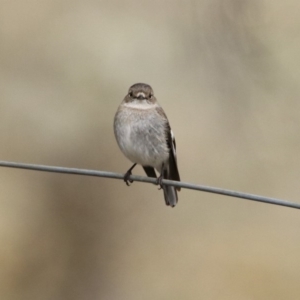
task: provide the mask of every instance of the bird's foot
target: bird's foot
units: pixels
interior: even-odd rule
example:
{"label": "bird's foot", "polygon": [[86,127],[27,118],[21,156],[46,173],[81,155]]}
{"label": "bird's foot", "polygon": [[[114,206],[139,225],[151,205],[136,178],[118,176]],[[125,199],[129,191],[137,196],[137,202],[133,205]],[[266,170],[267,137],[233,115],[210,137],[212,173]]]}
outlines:
{"label": "bird's foot", "polygon": [[133,183],[133,180],[128,178],[130,177],[131,174],[132,176],[132,172],[131,172],[136,165],[136,163],[134,163],[130,169],[125,173],[124,177],[124,181],[128,187],[129,185],[130,187],[130,183]]}
{"label": "bird's foot", "polygon": [[156,183],[156,184],[160,186],[159,189],[159,190],[163,188],[162,179],[163,181],[163,175],[162,174],[157,178]]}
{"label": "bird's foot", "polygon": [[124,181],[128,187],[129,186],[131,185],[132,182],[133,184],[133,180],[129,178],[132,174],[131,170],[129,170],[125,173],[124,177]]}

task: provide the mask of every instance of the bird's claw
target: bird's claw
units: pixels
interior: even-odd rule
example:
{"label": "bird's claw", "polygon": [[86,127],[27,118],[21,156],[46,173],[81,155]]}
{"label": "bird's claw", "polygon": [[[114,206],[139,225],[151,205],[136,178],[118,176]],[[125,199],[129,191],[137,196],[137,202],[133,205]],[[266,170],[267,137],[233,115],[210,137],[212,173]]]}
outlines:
{"label": "bird's claw", "polygon": [[131,171],[127,171],[125,174],[124,178],[124,182],[125,182],[127,186],[130,186],[131,183],[133,183],[133,180],[128,178],[132,175]]}
{"label": "bird's claw", "polygon": [[159,190],[161,190],[163,188],[162,179],[163,181],[163,176],[162,175],[158,177],[156,181],[156,184],[160,186],[158,189]]}

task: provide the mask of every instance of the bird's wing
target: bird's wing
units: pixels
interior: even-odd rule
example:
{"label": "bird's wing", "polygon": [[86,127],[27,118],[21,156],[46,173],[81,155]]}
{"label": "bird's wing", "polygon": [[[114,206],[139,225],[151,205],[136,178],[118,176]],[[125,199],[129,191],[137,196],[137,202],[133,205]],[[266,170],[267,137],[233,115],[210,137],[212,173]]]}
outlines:
{"label": "bird's wing", "polygon": [[[180,181],[180,177],[177,164],[176,146],[175,137],[171,129],[170,125],[166,116],[162,108],[160,106],[156,109],[159,114],[164,117],[166,121],[165,125],[166,129],[166,138],[167,144],[169,148],[170,153],[169,160],[169,170],[168,179],[178,181]],[[180,191],[180,187],[176,187],[176,190]]]}
{"label": "bird's wing", "polygon": [[152,167],[148,166],[143,166],[143,168],[148,177],[158,178],[157,177],[155,171],[156,170]]}

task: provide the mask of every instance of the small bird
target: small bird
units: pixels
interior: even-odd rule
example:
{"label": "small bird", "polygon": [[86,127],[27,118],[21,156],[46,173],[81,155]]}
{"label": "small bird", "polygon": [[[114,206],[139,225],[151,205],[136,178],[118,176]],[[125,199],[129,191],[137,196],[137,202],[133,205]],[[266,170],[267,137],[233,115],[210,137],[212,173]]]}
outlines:
{"label": "small bird", "polygon": [[[170,127],[167,117],[162,108],[158,103],[156,98],[150,85],[142,83],[137,83],[130,87],[128,93],[120,105],[115,115],[114,122],[114,131],[117,142],[122,152],[133,164],[131,168],[126,173],[124,177],[125,182],[129,187],[129,182],[133,182],[129,178],[134,167],[138,164],[142,166],[148,177],[156,178],[158,183],[163,190],[166,205],[173,207],[177,204],[178,200],[177,192],[181,188],[170,186],[162,185],[162,179],[168,179],[178,181],[180,180],[177,164],[175,139]],[[161,174],[157,177],[155,169]]]}

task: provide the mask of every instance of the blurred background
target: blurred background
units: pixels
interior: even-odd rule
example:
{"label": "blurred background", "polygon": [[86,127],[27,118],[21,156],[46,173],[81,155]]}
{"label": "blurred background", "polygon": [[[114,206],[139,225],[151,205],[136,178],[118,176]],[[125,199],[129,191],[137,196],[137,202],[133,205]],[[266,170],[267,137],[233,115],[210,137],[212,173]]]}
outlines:
{"label": "blurred background", "polygon": [[[179,168],[183,181],[230,189],[300,202],[300,100],[300,1],[218,0],[180,1],[114,1],[22,0],[6,1],[0,1],[0,160],[80,168],[86,168],[124,173],[131,164],[118,149],[113,132],[113,116],[132,83],[141,82],[151,84],[160,103],[165,110],[176,136]],[[298,299],[300,292],[300,216],[298,210],[183,189],[179,195],[179,204],[173,209],[165,206],[162,192],[152,185],[134,182],[129,189],[121,180],[45,173],[14,169],[0,168],[0,300],[32,299],[55,300],[66,299],[241,299]],[[133,173],[143,175],[142,167],[137,167]]]}

